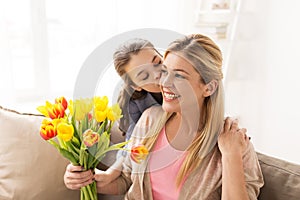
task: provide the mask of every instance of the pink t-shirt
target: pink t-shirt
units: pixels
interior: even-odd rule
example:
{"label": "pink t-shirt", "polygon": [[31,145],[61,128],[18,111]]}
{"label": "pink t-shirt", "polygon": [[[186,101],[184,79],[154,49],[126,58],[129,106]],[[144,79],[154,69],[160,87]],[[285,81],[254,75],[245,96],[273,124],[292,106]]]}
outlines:
{"label": "pink t-shirt", "polygon": [[177,189],[176,182],[177,175],[185,157],[184,151],[180,151],[173,148],[169,143],[166,136],[165,132],[165,128],[163,128],[159,135],[152,152],[151,151],[151,156],[149,161],[150,177],[151,182],[153,199],[156,200],[174,200],[178,199],[180,191],[182,184]]}

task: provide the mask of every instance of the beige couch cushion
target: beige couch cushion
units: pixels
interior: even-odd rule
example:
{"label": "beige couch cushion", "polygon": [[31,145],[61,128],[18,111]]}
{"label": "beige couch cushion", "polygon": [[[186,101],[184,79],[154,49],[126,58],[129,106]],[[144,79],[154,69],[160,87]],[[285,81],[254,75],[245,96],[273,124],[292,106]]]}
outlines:
{"label": "beige couch cushion", "polygon": [[59,154],[54,147],[42,139],[39,134],[39,128],[42,117],[28,114],[22,114],[4,109],[0,106],[0,200],[48,200],[79,199],[80,196],[78,191],[72,191],[66,188],[63,182],[63,175],[68,161]]}
{"label": "beige couch cushion", "polygon": [[265,184],[261,190],[259,200],[300,200],[300,165],[295,164],[291,163],[278,159],[259,153],[257,153],[258,157],[260,163],[264,178]]}

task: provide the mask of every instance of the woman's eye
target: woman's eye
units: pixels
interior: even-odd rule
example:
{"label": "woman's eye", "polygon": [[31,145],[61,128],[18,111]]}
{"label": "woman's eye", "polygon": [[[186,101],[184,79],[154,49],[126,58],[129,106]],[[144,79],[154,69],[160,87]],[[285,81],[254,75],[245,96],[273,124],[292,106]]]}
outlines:
{"label": "woman's eye", "polygon": [[175,74],[175,77],[178,78],[185,79],[185,77],[179,74]]}

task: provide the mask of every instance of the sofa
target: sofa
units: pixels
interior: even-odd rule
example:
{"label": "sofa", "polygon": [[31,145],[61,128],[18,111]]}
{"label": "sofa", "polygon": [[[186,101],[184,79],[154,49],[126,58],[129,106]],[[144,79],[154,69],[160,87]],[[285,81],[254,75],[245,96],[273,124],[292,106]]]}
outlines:
{"label": "sofa", "polygon": [[[70,199],[75,200],[80,198],[79,191],[73,191],[66,188],[63,182],[63,176],[66,166],[69,162],[60,155],[53,146],[49,144],[40,137],[39,132],[39,127],[43,117],[39,115],[21,113],[4,108],[0,106],[0,200],[61,200]],[[257,152],[258,157],[264,177],[265,183],[259,195],[259,200],[300,200],[300,165],[291,163]],[[122,196],[99,196],[99,199],[105,200],[112,199],[122,199]]]}

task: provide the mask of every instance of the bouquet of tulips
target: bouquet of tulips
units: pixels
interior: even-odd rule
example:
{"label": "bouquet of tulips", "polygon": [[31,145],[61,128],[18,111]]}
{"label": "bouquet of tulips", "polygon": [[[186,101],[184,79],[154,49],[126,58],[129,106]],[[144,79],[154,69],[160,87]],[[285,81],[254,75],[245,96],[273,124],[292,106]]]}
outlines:
{"label": "bouquet of tulips", "polygon": [[[97,168],[96,167],[108,151],[115,150],[127,150],[122,147],[128,142],[119,143],[110,146],[110,131],[114,122],[122,117],[121,109],[118,104],[108,106],[108,98],[105,96],[101,97],[95,96],[97,97],[81,99],[67,101],[64,97],[56,98],[54,103],[46,102],[46,104],[37,108],[37,110],[45,116],[40,128],[40,134],[42,138],[46,140],[55,147],[58,151],[74,165],[80,165],[86,170]],[[81,189],[81,200],[97,200],[97,194],[96,181],[91,184],[82,188]],[[131,157],[137,162],[138,162],[146,157],[149,152],[141,146],[131,148]]]}

